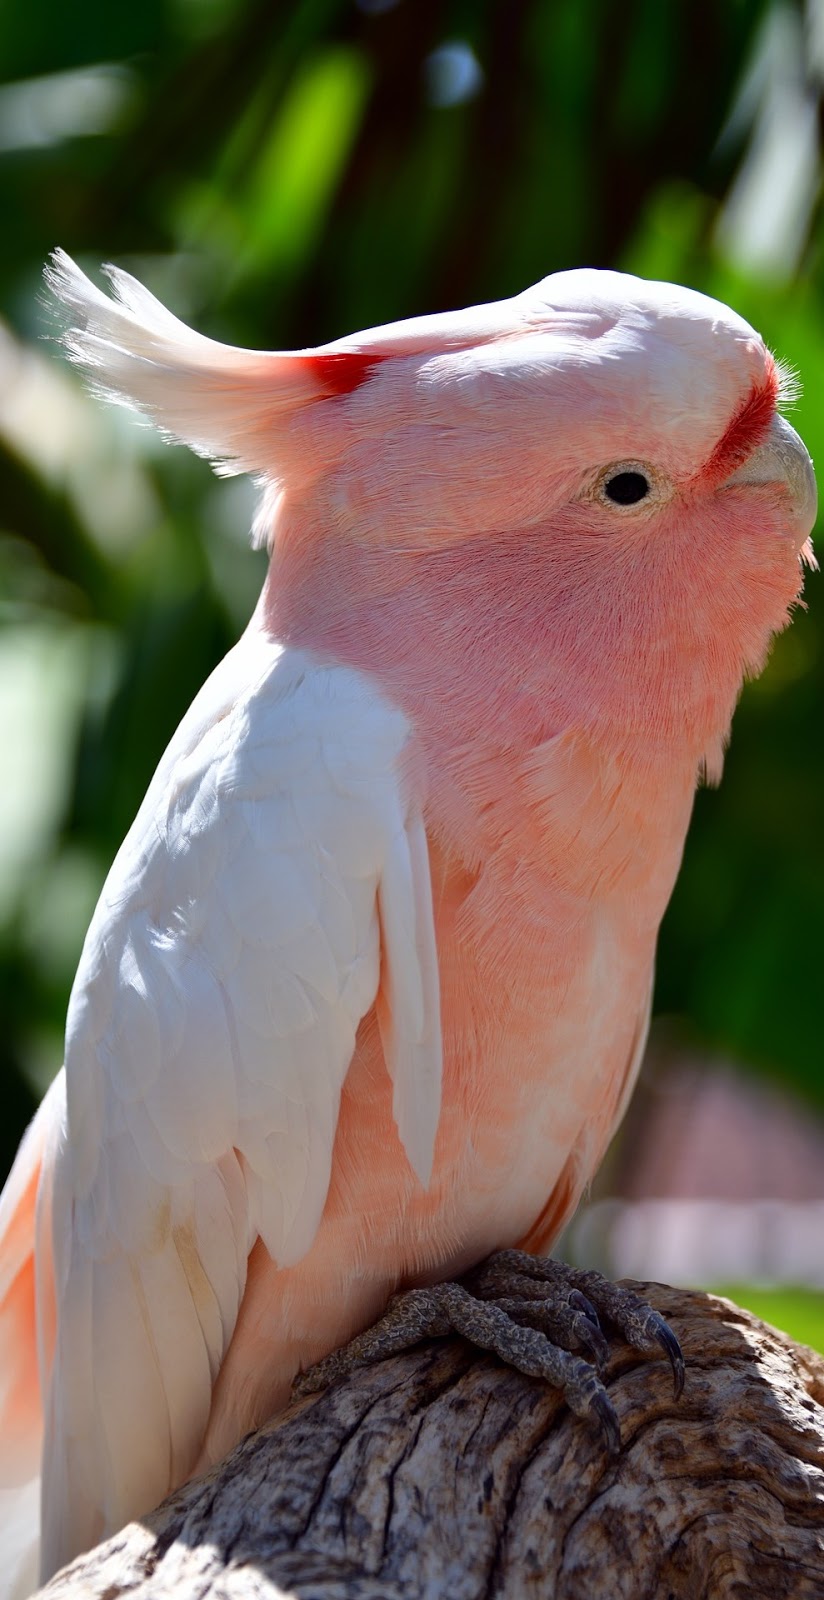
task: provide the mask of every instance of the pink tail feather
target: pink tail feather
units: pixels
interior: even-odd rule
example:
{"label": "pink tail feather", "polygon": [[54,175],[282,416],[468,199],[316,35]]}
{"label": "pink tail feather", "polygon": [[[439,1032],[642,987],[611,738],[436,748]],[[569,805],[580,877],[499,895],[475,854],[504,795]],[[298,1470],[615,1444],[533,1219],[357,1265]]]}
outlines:
{"label": "pink tail feather", "polygon": [[[37,1583],[39,1536],[39,1487],[43,1424],[39,1351],[50,1351],[53,1340],[50,1273],[49,1218],[44,1216],[44,1193],[50,1186],[42,1181],[48,1163],[48,1148],[62,1121],[63,1077],[61,1073],[42,1103],[23,1140],[0,1201],[0,1600],[16,1600],[30,1593]],[[35,1237],[39,1231],[47,1242],[35,1268]],[[49,1307],[44,1327],[43,1298]],[[38,1329],[38,1296],[41,1303]]]}

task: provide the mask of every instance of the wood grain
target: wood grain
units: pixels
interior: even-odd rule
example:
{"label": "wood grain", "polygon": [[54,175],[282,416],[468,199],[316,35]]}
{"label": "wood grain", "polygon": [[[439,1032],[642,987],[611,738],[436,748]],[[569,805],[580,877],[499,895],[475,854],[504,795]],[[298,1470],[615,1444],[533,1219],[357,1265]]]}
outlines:
{"label": "wood grain", "polygon": [[666,1316],[681,1342],[688,1365],[684,1395],[676,1402],[668,1364],[641,1360],[622,1344],[612,1354],[605,1378],[622,1427],[622,1452],[610,1460],[597,1430],[574,1418],[552,1392],[455,1339],[433,1342],[353,1375],[346,1382],[297,1406],[243,1442],[219,1468],[176,1493],[157,1512],[71,1564],[40,1593],[52,1600],[253,1600],[289,1595],[305,1600],[551,1600],[824,1600],[824,1360],[725,1300],[657,1285],[634,1285]]}

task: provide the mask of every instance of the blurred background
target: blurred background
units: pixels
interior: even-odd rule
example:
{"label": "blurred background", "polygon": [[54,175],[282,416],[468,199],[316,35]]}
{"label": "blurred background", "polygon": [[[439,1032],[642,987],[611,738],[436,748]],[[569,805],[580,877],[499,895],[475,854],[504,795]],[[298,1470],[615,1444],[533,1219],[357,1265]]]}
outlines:
{"label": "blurred background", "polygon": [[[383,320],[509,295],[554,270],[588,263],[678,280],[730,301],[800,373],[805,388],[793,418],[815,457],[824,460],[824,294],[820,132],[824,70],[824,3],[808,0],[320,0],[147,0],[125,7],[98,0],[4,0],[0,33],[0,704],[0,1166],[5,1170],[36,1100],[60,1063],[66,1001],[88,919],[105,873],[168,737],[210,668],[243,628],[262,578],[261,555],[247,548],[253,496],[245,481],[219,482],[184,450],[167,448],[126,413],[97,406],[62,362],[39,285],[44,256],[59,242],[93,272],[104,259],[124,264],[201,331],[238,343],[277,348],[313,344]],[[822,1018],[824,588],[814,575],[792,629],[777,641],[767,673],[744,691],[722,789],[699,792],[683,870],[661,936],[654,1029],[646,1069],[625,1127],[566,1242],[572,1256],[620,1273],[723,1285],[774,1321],[824,1349],[824,1092]]]}

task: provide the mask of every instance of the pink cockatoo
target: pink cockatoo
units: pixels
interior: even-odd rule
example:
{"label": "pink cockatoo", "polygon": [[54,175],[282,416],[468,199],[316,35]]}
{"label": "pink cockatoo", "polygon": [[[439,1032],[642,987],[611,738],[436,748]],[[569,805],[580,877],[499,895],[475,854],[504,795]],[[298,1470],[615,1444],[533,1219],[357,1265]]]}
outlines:
{"label": "pink cockatoo", "polygon": [[215,1460],[287,1400],[294,1376],[372,1323],[397,1289],[450,1278],[505,1246],[546,1252],[595,1171],[631,1092],[647,1034],[656,933],[678,869],[698,774],[716,776],[743,675],[757,672],[798,597],[816,504],[811,460],[777,410],[782,378],[760,336],[726,306],[686,289],[598,270],[564,272],[503,303],[403,322],[293,355],[234,350],[191,332],[128,275],[113,270],[110,299],[59,254],[49,280],[73,320],[68,349],[94,381],[230,472],[254,472],[264,485],[256,532],[272,552],[262,597],[244,636],[207,681],[171,742],[109,875],[85,943],[69,1009],[65,1064],[26,1135],[0,1205],[0,1572],[31,1578],[42,1471],[42,1577]]}

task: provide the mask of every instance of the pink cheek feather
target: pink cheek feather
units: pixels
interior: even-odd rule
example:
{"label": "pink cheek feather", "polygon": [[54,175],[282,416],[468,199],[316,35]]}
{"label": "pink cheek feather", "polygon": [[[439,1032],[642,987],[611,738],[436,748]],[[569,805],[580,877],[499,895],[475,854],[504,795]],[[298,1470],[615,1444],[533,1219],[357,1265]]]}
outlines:
{"label": "pink cheek feather", "polygon": [[659,510],[631,518],[586,502],[565,506],[546,527],[488,534],[421,553],[369,548],[312,531],[309,538],[285,539],[281,554],[275,554],[264,597],[265,618],[272,634],[371,672],[420,727],[455,741],[485,736],[499,744],[530,746],[572,725],[602,726],[675,741],[697,762],[707,744],[725,736],[744,673],[759,670],[774,632],[785,626],[801,584],[799,558],[785,529],[782,503],[770,485],[715,490],[701,480]]}

